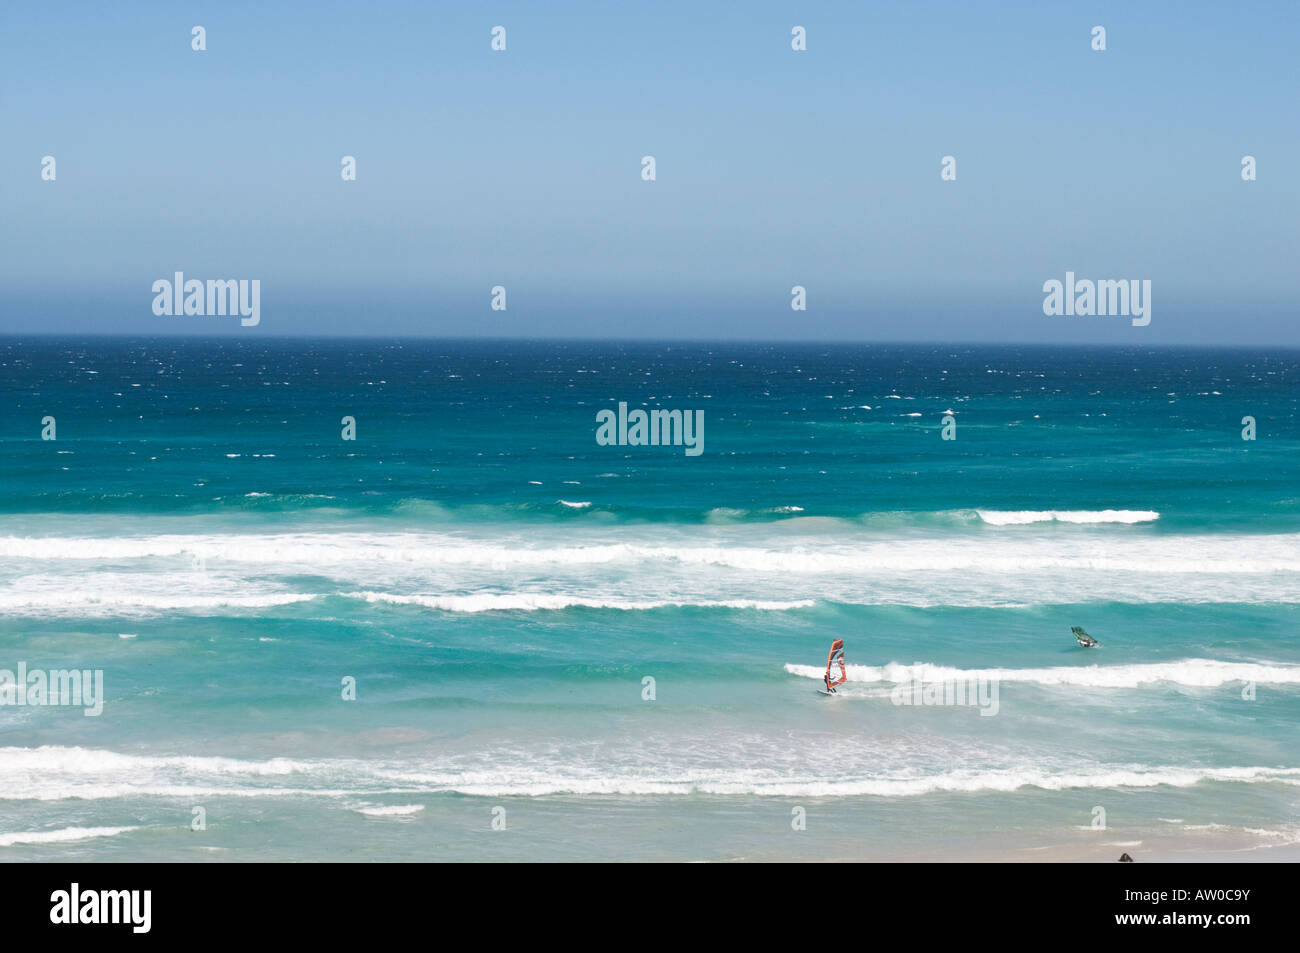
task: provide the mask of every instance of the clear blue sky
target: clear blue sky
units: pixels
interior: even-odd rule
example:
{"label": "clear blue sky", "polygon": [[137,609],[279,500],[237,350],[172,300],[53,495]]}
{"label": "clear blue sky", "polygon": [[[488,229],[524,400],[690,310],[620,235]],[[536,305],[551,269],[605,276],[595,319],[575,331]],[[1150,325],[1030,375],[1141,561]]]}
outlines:
{"label": "clear blue sky", "polygon": [[[269,3],[219,2],[0,4],[0,332],[369,334],[1300,344],[1296,289],[1300,207],[1300,3],[1129,2],[641,3],[637,13],[618,3]],[[262,326],[250,330],[224,319],[154,317],[150,284],[179,269],[189,277],[262,279]],[[1041,284],[1070,270],[1082,277],[1152,279],[1153,323],[1144,329],[1117,318],[1045,318]],[[489,311],[489,288],[507,286],[509,311]],[[809,311],[789,310],[793,284],[808,287]],[[342,155],[357,156],[358,181],[339,179]],[[507,27],[507,52],[489,50],[491,27]],[[957,182],[940,181],[940,158],[957,157]],[[1244,154],[1258,158],[1258,182],[1240,180]],[[808,51],[790,50],[790,28],[807,27]],[[657,157],[658,181],[641,181],[640,158]],[[1090,29],[1107,27],[1107,52],[1090,50]],[[43,155],[56,157],[57,182],[40,181]],[[207,28],[207,51],[190,50],[193,25]]]}

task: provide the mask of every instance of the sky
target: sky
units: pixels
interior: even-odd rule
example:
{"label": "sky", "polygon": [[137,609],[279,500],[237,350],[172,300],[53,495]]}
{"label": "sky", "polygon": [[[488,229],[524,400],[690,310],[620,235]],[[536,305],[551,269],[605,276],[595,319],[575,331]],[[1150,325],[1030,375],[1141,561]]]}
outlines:
{"label": "sky", "polygon": [[[1300,5],[1292,2],[663,2],[377,3],[145,2],[0,4],[0,333],[374,335],[1266,345],[1300,345],[1296,286],[1300,209]],[[154,315],[152,282],[179,271],[194,279],[259,279],[262,321],[251,329],[228,317]],[[1127,317],[1044,316],[1044,281],[1077,278],[1151,280],[1151,324],[1135,328]],[[1242,156],[1255,156],[1257,180],[1242,181]],[[791,310],[793,286],[806,288],[807,311]],[[792,27],[805,27],[807,50],[791,50]],[[506,50],[491,50],[492,27],[505,26]],[[356,157],[356,181],[340,177],[344,155]],[[956,158],[956,180],[940,178],[943,156]],[[493,286],[506,288],[506,310],[491,309]],[[206,50],[191,49],[193,26],[206,30]],[[1096,25],[1106,28],[1106,51],[1091,49]],[[655,156],[656,180],[642,180],[645,155]],[[43,157],[55,157],[55,180],[42,179]]]}

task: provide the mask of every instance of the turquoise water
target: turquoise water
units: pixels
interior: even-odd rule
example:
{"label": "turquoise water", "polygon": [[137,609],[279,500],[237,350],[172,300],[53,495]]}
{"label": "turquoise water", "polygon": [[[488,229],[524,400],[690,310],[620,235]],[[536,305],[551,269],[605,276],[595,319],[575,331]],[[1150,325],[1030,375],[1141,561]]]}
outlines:
{"label": "turquoise water", "polygon": [[[1298,842],[1300,678],[1300,433],[1297,352],[988,347],[276,341],[224,340],[1,340],[0,668],[103,670],[104,712],[89,718],[76,706],[0,705],[0,859],[726,859],[1068,855],[1280,846]],[[596,445],[596,413],[628,406],[705,411],[704,449]],[[996,686],[997,706],[895,704],[913,681]],[[850,680],[833,700],[815,692],[831,639],[845,638]],[[1084,625],[1103,645],[1078,649],[1069,626]],[[341,440],[342,417],[355,417],[356,440]],[[1242,440],[1244,416],[1255,417],[1258,439]],[[57,440],[41,440],[44,417],[54,416]],[[950,412],[957,439],[940,438]]]}

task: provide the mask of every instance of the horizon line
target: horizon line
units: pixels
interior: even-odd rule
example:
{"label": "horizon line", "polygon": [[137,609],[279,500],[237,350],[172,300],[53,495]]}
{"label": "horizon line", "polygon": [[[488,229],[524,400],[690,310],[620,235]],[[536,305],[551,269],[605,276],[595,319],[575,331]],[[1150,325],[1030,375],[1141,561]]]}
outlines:
{"label": "horizon line", "polygon": [[1240,343],[1197,343],[1173,344],[1166,342],[1136,343],[1073,341],[1053,342],[1038,340],[958,340],[837,338],[813,339],[779,338],[687,338],[574,336],[554,335],[532,336],[501,335],[325,334],[286,333],[274,334],[261,333],[245,334],[233,330],[227,333],[209,334],[197,332],[184,333],[43,331],[39,332],[0,331],[0,341],[53,339],[100,340],[155,340],[208,342],[260,338],[269,342],[327,341],[493,343],[542,344],[639,344],[664,346],[791,345],[813,347],[823,346],[952,347],[1028,347],[1033,348],[1187,350],[1249,350],[1300,351],[1300,344]]}

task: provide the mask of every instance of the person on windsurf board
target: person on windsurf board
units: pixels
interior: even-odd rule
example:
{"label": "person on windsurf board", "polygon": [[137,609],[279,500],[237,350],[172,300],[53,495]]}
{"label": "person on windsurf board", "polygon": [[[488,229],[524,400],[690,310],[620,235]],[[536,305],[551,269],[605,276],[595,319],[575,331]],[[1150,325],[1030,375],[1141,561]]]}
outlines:
{"label": "person on windsurf board", "polygon": [[1090,648],[1098,646],[1100,644],[1082,628],[1077,626],[1072,626],[1071,630],[1077,641],[1079,646]]}
{"label": "person on windsurf board", "polygon": [[[834,694],[837,686],[844,684],[847,680],[844,656],[844,640],[837,637],[833,642],[828,657],[826,673],[824,679],[828,693]],[[832,681],[832,668],[838,662],[839,672],[839,679]]]}

